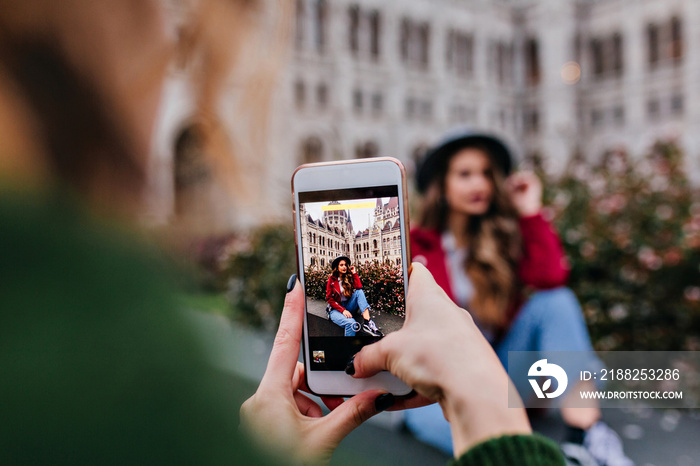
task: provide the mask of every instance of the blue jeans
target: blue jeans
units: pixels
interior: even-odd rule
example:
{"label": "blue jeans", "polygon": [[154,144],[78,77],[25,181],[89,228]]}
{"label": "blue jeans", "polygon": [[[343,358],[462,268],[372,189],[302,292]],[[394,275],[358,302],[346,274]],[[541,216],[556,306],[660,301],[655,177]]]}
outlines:
{"label": "blue jeans", "polygon": [[[508,369],[508,351],[593,351],[581,308],[574,294],[570,289],[563,287],[534,293],[522,307],[505,336],[494,348],[503,365]],[[405,414],[406,425],[418,439],[452,455],[452,440],[449,423],[445,419],[439,404],[434,404],[422,408],[407,410]],[[522,396],[529,396],[532,390],[527,381],[527,377],[522,377],[524,384],[515,384]],[[589,359],[580,363],[586,367],[567,368],[567,372],[588,368],[597,362]],[[511,367],[511,373],[524,371],[526,375],[529,367]]]}
{"label": "blue jeans", "polygon": [[[342,312],[332,309],[330,313],[330,319],[336,324],[344,328],[344,336],[355,336],[356,332],[353,327],[357,328],[357,321],[353,318],[346,317]],[[363,311],[369,307],[366,298],[362,289],[356,289],[348,300],[343,305],[347,311],[354,313]]]}

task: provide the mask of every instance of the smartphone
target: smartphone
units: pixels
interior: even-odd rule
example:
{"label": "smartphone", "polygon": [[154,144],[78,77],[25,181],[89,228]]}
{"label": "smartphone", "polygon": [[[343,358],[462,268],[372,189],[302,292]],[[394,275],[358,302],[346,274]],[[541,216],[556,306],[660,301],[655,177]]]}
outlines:
{"label": "smartphone", "polygon": [[364,346],[375,342],[404,326],[409,259],[407,191],[405,170],[400,161],[390,157],[301,165],[293,174],[292,185],[298,276],[305,293],[306,303],[303,338],[303,354],[307,386],[315,395],[338,396],[351,396],[369,389],[382,389],[399,396],[411,394],[411,388],[386,371],[366,379],[355,379],[344,372],[349,359]]}

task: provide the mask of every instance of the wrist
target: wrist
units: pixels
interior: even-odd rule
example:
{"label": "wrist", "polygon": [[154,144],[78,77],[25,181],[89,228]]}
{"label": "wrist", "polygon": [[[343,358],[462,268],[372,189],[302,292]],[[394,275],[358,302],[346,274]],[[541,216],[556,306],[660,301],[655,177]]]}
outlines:
{"label": "wrist", "polygon": [[[502,376],[487,376],[457,383],[444,390],[444,399],[440,402],[446,417],[450,423],[453,440],[453,451],[456,458],[478,443],[497,437],[505,435],[528,434],[532,432],[526,413],[518,397],[517,407],[509,407],[508,388],[511,382],[503,372]],[[474,380],[479,380],[479,388],[475,388]]]}

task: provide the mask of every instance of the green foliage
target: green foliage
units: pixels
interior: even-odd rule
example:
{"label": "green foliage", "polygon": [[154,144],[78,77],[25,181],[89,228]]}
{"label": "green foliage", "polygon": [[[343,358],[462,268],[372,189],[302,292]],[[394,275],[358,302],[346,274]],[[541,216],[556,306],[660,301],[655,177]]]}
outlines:
{"label": "green foliage", "polygon": [[570,285],[581,301],[596,348],[602,350],[700,350],[700,199],[688,182],[684,166],[683,154],[674,143],[657,143],[647,157],[632,162],[623,151],[610,153],[599,166],[591,168],[581,160],[574,161],[560,180],[545,182],[546,213],[552,217],[562,237],[567,256],[572,267]]}
{"label": "green foliage", "polygon": [[225,316],[230,315],[230,304],[223,293],[194,292],[192,293],[183,293],[175,297],[181,302],[181,303],[184,308],[194,310]]}
{"label": "green foliage", "polygon": [[[401,266],[373,262],[367,265],[357,265],[356,270],[362,283],[365,295],[372,309],[400,316],[405,317],[404,287]],[[330,267],[309,266],[305,272],[306,295],[318,300],[326,301],[326,287],[331,271]]]}
{"label": "green foliage", "polygon": [[250,325],[272,329],[276,328],[283,305],[287,282],[291,274],[296,273],[296,255],[294,245],[293,231],[291,227],[278,225],[268,225],[251,232],[251,242],[248,248],[231,256],[225,273],[228,278],[229,288],[228,296],[236,312],[235,317]]}

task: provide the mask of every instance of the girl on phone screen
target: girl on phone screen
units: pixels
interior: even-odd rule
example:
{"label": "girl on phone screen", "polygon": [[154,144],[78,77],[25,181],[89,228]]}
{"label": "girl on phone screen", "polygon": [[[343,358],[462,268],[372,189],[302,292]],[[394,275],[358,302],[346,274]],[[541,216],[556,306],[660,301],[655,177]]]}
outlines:
{"label": "girl on phone screen", "polygon": [[[411,249],[414,261],[421,262],[430,270],[437,282],[459,306],[469,310],[486,339],[491,343],[504,366],[513,374],[526,374],[528,368],[508,367],[508,351],[576,351],[583,356],[566,370],[571,373],[601,364],[595,357],[581,308],[573,292],[565,287],[569,271],[557,233],[542,215],[542,184],[533,172],[521,172],[510,174],[514,159],[505,144],[496,137],[462,128],[449,134],[427,154],[417,173],[417,187],[424,195],[423,204],[418,217],[420,226],[411,231]],[[616,457],[625,458],[616,433],[599,421],[601,414],[597,401],[586,408],[574,407],[565,397],[559,406],[564,421],[569,427],[569,438],[582,440],[587,448],[600,461],[609,464],[609,453],[604,452],[611,441],[618,442]],[[451,449],[447,425],[439,411],[429,407],[422,412],[407,412],[407,425],[418,437],[436,445]],[[531,395],[526,377],[512,377],[524,399]],[[441,438],[436,428],[430,428],[432,414],[439,419],[436,423],[445,427]]]}
{"label": "girl on phone screen", "polygon": [[[331,264],[332,272],[328,280],[326,298],[328,305],[329,318],[336,324],[344,329],[344,336],[354,336],[359,329],[372,336],[379,337],[384,336],[371,318],[369,310],[369,305],[365,296],[360,279],[348,256],[338,256]],[[361,326],[355,319],[353,314],[358,312],[362,312],[363,322]]]}

